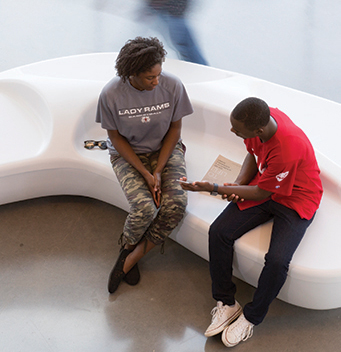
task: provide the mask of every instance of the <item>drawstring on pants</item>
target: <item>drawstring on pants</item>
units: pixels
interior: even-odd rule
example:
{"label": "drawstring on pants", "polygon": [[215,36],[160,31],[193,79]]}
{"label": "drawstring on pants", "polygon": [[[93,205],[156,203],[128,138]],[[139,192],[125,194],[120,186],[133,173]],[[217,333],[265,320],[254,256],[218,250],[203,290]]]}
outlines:
{"label": "drawstring on pants", "polygon": [[[118,241],[118,245],[120,246],[120,250],[122,250],[125,246],[124,238],[124,233],[122,233],[119,238]],[[162,254],[163,255],[165,251],[165,241],[162,242],[160,246],[160,254]],[[145,237],[144,250],[144,254],[146,253],[147,245],[147,241],[148,241]],[[144,239],[142,238],[140,242]]]}

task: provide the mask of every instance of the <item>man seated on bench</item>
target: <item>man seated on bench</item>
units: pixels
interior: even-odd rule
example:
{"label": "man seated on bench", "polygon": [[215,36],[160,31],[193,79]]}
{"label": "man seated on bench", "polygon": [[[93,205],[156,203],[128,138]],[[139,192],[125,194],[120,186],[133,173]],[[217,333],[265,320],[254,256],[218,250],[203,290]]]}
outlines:
{"label": "man seated on bench", "polygon": [[[184,189],[190,191],[204,191],[222,195],[224,199],[231,201],[210,227],[209,236],[210,274],[211,273],[213,298],[217,301],[217,305],[212,311],[212,321],[204,336],[214,336],[222,331],[222,341],[228,347],[232,347],[252,336],[254,326],[261,323],[268,311],[270,303],[275,299],[286,280],[290,262],[306,230],[313,220],[315,213],[319,206],[323,191],[319,174],[320,172],[312,145],[304,132],[291,121],[289,117],[276,108],[270,108],[263,100],[256,98],[247,98],[238,104],[230,114],[231,131],[243,139],[248,152],[238,176],[233,184],[218,185],[207,182],[180,183]],[[236,240],[255,227],[266,222],[273,218],[271,239],[264,266],[259,278],[252,302],[246,304],[243,310],[235,299],[236,287],[232,280],[233,247]]]}

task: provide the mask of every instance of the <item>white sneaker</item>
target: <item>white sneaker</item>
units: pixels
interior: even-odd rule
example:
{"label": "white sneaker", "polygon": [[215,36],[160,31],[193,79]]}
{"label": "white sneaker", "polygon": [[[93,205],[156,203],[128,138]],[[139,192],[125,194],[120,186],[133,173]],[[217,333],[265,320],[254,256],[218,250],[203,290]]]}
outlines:
{"label": "white sneaker", "polygon": [[242,313],[239,318],[225,329],[222,334],[222,341],[226,347],[233,347],[242,341],[246,341],[247,339],[252,337],[254,324],[250,323],[245,317]]}
{"label": "white sneaker", "polygon": [[224,328],[240,315],[242,313],[242,309],[238,302],[236,301],[233,307],[227,305],[223,305],[222,301],[218,301],[216,306],[211,312],[212,316],[212,320],[210,325],[207,329],[205,333],[206,337],[214,336],[224,330]]}

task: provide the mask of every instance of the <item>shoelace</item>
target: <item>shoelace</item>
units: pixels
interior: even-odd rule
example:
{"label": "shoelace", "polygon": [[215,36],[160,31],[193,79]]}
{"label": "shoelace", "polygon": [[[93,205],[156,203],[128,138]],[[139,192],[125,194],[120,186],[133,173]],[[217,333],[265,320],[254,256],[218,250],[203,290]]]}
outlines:
{"label": "shoelace", "polygon": [[211,312],[212,318],[212,322],[216,320],[216,319],[220,319],[222,317],[224,309],[222,303],[220,302],[218,302],[217,306],[213,308]]}
{"label": "shoelace", "polygon": [[245,329],[244,334],[242,340],[244,341],[251,337],[252,337],[253,333],[253,328],[252,326],[248,326],[246,330]]}
{"label": "shoelace", "polygon": [[[242,341],[244,341],[253,336],[253,325],[251,324],[244,318],[236,327],[235,329],[235,333],[236,335],[240,335],[242,337]],[[244,325],[248,324],[247,325],[247,326]]]}

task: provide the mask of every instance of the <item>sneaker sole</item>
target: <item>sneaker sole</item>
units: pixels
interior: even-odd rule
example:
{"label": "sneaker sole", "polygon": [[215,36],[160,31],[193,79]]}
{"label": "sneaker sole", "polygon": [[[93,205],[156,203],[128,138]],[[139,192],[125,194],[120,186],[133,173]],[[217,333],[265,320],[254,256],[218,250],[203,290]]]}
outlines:
{"label": "sneaker sole", "polygon": [[223,323],[218,327],[212,330],[208,331],[205,332],[205,337],[211,337],[216,335],[223,331],[226,327],[239,317],[242,313],[242,307],[240,307],[236,312]]}
{"label": "sneaker sole", "polygon": [[239,344],[242,341],[236,342],[238,343],[233,343],[233,344],[229,342],[226,338],[224,332],[222,335],[222,340],[223,344],[227,347],[233,347]]}

